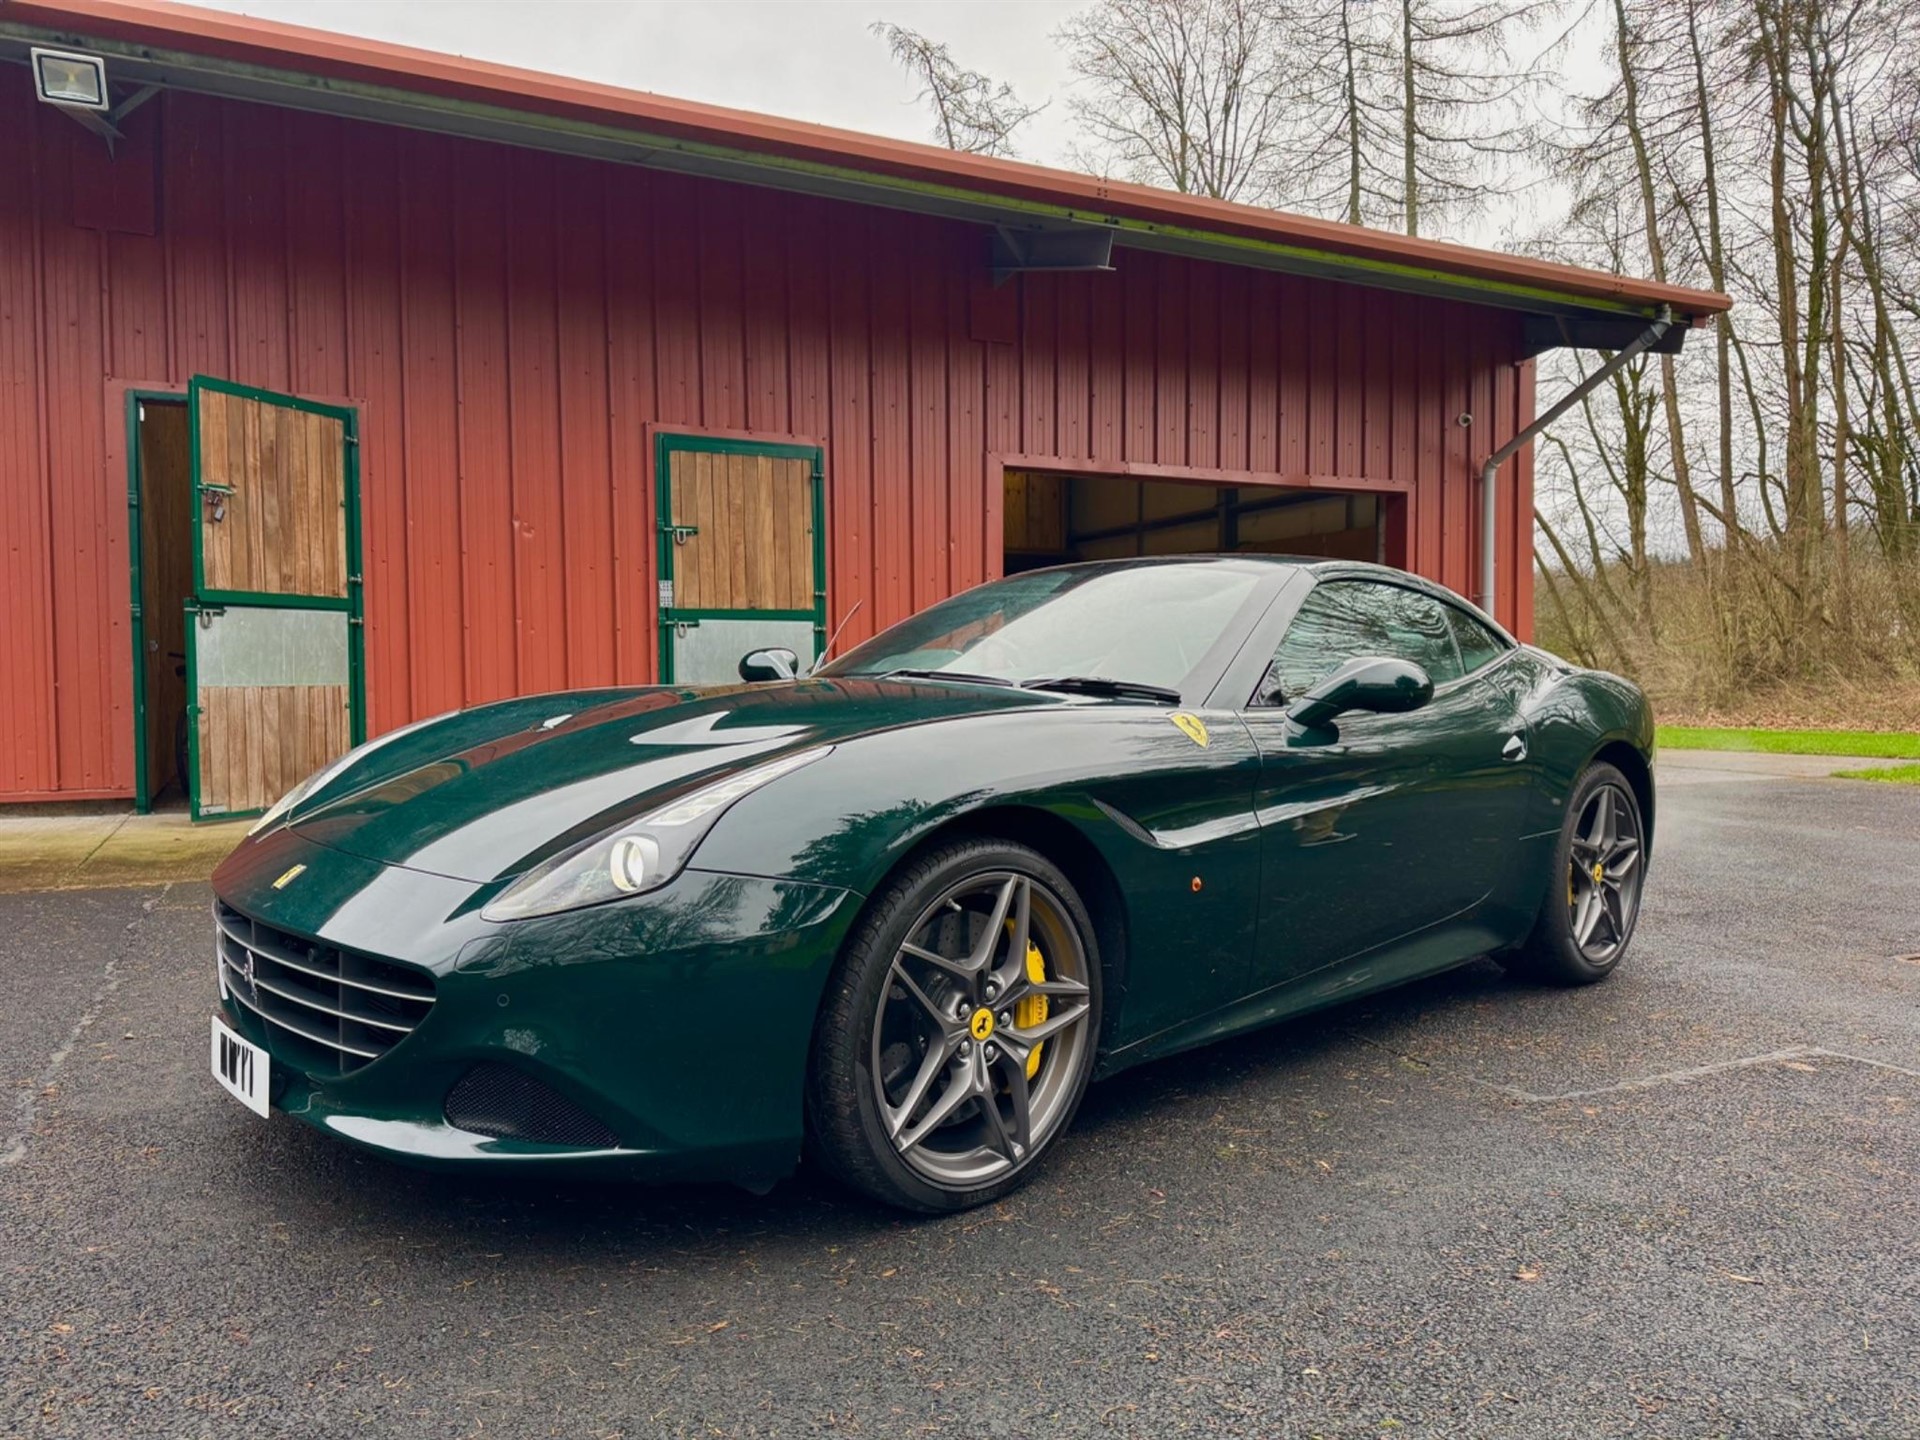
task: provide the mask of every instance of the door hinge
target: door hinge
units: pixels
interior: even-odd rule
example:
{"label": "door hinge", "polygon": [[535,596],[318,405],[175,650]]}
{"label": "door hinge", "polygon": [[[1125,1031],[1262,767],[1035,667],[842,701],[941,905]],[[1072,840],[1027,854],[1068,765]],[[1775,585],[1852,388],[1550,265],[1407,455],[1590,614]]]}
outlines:
{"label": "door hinge", "polygon": [[670,579],[666,579],[658,581],[658,591],[657,606],[663,612],[671,609],[674,604],[674,581]]}

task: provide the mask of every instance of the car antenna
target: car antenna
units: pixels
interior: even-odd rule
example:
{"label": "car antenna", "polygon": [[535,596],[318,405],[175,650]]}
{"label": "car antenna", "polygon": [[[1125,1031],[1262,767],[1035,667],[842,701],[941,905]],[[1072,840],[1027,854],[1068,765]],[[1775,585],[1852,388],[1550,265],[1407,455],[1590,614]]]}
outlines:
{"label": "car antenna", "polygon": [[825,663],[840,635],[854,615],[861,607],[864,601],[856,601],[843,617],[814,663],[806,673],[811,676]]}

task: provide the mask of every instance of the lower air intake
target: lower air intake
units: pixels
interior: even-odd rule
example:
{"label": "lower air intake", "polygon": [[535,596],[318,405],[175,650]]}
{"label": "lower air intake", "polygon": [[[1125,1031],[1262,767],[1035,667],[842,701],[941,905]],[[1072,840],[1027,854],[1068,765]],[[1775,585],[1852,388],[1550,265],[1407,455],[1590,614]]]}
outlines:
{"label": "lower air intake", "polygon": [[619,1138],[593,1114],[547,1085],[506,1065],[486,1061],[471,1068],[448,1092],[443,1110],[449,1123],[459,1129],[492,1137],[579,1148],[617,1148]]}

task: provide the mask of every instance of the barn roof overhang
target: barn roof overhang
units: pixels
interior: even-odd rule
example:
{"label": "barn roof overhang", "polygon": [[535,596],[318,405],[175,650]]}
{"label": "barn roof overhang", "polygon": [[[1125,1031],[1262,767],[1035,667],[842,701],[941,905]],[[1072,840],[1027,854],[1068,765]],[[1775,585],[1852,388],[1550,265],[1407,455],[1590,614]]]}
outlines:
{"label": "barn roof overhang", "polygon": [[0,59],[25,61],[29,45],[64,45],[107,57],[116,95],[137,96],[152,87],[222,96],[957,219],[991,227],[995,240],[983,263],[999,273],[1022,268],[1103,268],[1109,247],[1150,251],[1520,311],[1527,354],[1562,346],[1614,349],[1631,341],[1661,312],[1677,319],[1656,348],[1676,351],[1688,327],[1702,325],[1731,306],[1726,296],[1492,251],[1470,248],[728,109],[154,0],[15,0],[0,10]]}

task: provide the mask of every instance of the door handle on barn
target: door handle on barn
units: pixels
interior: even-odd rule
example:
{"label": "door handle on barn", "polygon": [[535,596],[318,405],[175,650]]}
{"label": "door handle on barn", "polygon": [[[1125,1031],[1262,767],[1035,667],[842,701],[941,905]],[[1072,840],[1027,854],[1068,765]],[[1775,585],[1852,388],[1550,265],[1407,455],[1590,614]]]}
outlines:
{"label": "door handle on barn", "polygon": [[1523,735],[1516,732],[1508,737],[1502,749],[1502,756],[1506,761],[1517,763],[1525,760],[1528,753],[1528,745]]}

